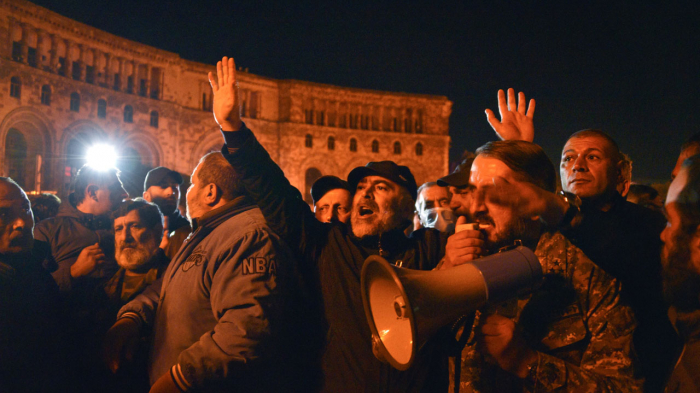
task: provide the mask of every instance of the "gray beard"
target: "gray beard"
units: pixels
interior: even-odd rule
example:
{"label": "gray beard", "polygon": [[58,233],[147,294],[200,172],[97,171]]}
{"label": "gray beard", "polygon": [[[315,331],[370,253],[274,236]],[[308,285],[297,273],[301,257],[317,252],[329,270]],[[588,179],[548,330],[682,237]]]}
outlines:
{"label": "gray beard", "polygon": [[383,215],[376,217],[370,222],[367,220],[362,220],[359,216],[359,212],[355,209],[353,210],[350,221],[351,228],[353,233],[356,237],[361,238],[368,236],[375,236],[399,227],[401,224],[401,219],[394,209],[390,208]]}
{"label": "gray beard", "polygon": [[115,254],[115,258],[119,266],[127,270],[134,270],[139,268],[146,264],[154,255],[157,248],[155,243],[152,239],[145,245],[137,245],[136,248],[124,250],[118,249]]}

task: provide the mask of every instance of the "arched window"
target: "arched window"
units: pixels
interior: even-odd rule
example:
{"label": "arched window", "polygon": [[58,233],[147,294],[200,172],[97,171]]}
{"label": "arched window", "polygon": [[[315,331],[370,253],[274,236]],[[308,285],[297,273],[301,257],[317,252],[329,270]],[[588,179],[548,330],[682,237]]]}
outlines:
{"label": "arched window", "polygon": [[394,143],[393,147],[393,151],[395,155],[400,155],[401,153],[401,145],[398,141]]}
{"label": "arched window", "polygon": [[415,149],[415,154],[418,156],[422,156],[423,154],[423,146],[420,142],[416,144]]}
{"label": "arched window", "polygon": [[379,151],[379,142],[377,140],[373,140],[375,141],[372,141],[371,148],[373,153],[378,153]]}
{"label": "arched window", "polygon": [[334,150],[335,148],[335,139],[333,136],[329,136],[328,139],[327,144],[328,150]]}
{"label": "arched window", "polygon": [[313,140],[311,135],[310,134],[306,134],[305,139],[305,147],[310,148],[313,146]]}
{"label": "arched window", "polygon": [[133,123],[133,110],[132,106],[128,105],[126,105],[124,109],[124,122],[131,123]]}
{"label": "arched window", "polygon": [[50,106],[51,102],[51,87],[48,85],[43,85],[41,91],[41,104],[48,106]]}
{"label": "arched window", "polygon": [[10,95],[11,97],[20,98],[21,94],[21,81],[19,77],[13,76],[11,78]]}
{"label": "arched window", "polygon": [[70,111],[79,112],[80,104],[80,96],[77,92],[73,92],[70,96]]}
{"label": "arched window", "polygon": [[106,113],[107,105],[106,100],[102,99],[99,99],[97,103],[97,114],[98,118],[106,118]]}
{"label": "arched window", "polygon": [[351,152],[356,152],[357,150],[357,141],[355,138],[351,138],[350,140],[350,144],[349,148]]}
{"label": "arched window", "polygon": [[310,192],[313,184],[321,177],[322,177],[322,173],[316,167],[311,167],[306,170],[305,175],[305,182],[304,199],[307,203],[312,204],[313,202]]}
{"label": "arched window", "polygon": [[150,126],[156,128],[158,128],[159,122],[159,115],[157,111],[151,111],[150,116]]}

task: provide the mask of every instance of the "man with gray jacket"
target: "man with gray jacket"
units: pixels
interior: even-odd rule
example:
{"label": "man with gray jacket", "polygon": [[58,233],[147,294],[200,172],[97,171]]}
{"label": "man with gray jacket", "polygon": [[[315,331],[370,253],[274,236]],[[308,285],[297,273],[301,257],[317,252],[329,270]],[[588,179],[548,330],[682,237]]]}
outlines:
{"label": "man with gray jacket", "polygon": [[301,310],[295,265],[285,244],[270,230],[257,206],[246,196],[235,172],[220,153],[210,153],[203,157],[191,177],[192,184],[187,192],[187,214],[192,223],[193,231],[174,258],[163,276],[161,284],[156,283],[120,310],[117,321],[107,334],[105,345],[105,360],[113,372],[119,368],[122,356],[130,358],[133,345],[146,326],[153,329],[148,370],[153,392],[177,392],[191,389],[209,391],[251,391],[298,390],[308,377],[301,372],[304,365],[301,346],[306,342],[301,324],[304,314]]}

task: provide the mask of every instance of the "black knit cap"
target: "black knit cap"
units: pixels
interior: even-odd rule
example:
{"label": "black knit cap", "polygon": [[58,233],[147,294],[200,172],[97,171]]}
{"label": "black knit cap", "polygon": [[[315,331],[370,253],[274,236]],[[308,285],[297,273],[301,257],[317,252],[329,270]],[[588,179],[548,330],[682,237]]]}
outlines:
{"label": "black knit cap", "polygon": [[408,167],[398,165],[392,161],[383,161],[379,162],[370,162],[363,167],[358,167],[352,170],[348,176],[348,182],[352,190],[356,190],[358,182],[367,176],[379,176],[390,180],[407,189],[412,198],[415,200],[417,196],[417,185],[414,177]]}
{"label": "black knit cap", "polygon": [[177,182],[178,184],[182,184],[183,180],[182,176],[177,172],[168,168],[164,167],[156,167],[148,172],[145,179],[144,184],[144,192],[148,190],[152,186],[160,184],[165,178],[169,177],[173,180]]}
{"label": "black knit cap", "polygon": [[314,205],[327,193],[332,190],[337,189],[343,189],[349,191],[352,195],[352,191],[347,181],[345,181],[335,176],[327,175],[329,176],[323,176],[316,180],[313,184],[310,191]]}

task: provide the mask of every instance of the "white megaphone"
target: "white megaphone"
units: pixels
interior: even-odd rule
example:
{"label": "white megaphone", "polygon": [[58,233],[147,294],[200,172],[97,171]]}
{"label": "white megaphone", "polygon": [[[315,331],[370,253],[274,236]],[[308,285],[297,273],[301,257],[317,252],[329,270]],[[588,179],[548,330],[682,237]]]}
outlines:
{"label": "white megaphone", "polygon": [[379,256],[371,256],[366,259],[361,274],[361,286],[365,313],[372,332],[373,344],[380,360],[388,363],[398,370],[405,370],[409,368],[422,345],[438,330],[466,313],[476,310],[488,302],[499,302],[513,297],[518,294],[534,290],[541,280],[543,274],[540,262],[530,249],[521,246],[512,250],[499,253],[448,270],[424,271],[395,267]]}

